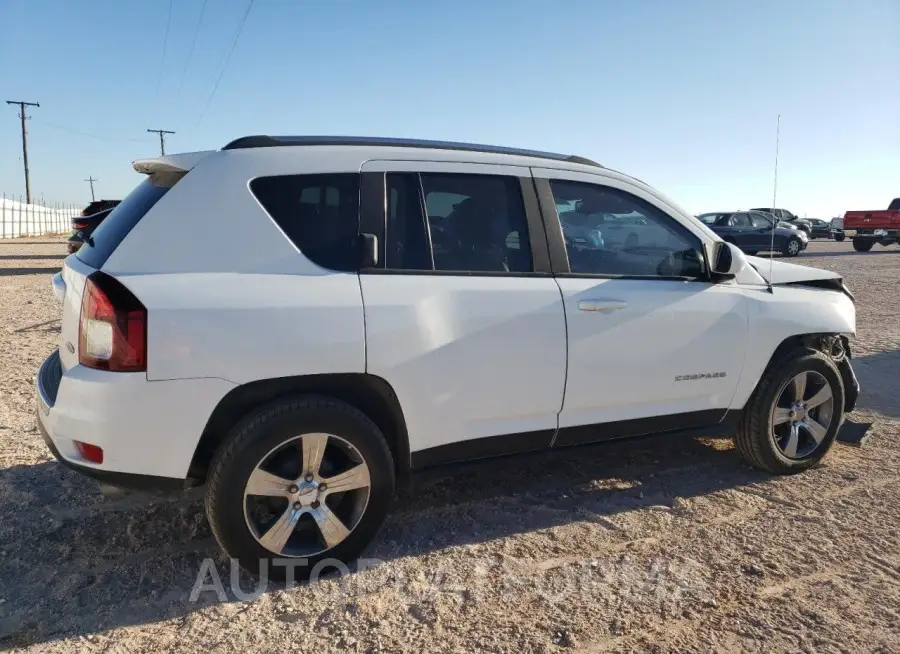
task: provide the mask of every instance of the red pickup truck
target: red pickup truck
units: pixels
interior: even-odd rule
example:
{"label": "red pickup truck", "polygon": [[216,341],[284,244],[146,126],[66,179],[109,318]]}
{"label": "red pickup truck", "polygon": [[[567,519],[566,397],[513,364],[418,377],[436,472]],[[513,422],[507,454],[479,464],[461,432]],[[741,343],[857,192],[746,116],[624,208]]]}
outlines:
{"label": "red pickup truck", "polygon": [[870,251],[875,243],[886,246],[896,242],[900,245],[900,198],[896,198],[890,204],[887,210],[859,211],[850,211],[845,214],[843,224],[844,231],[855,232],[852,239],[854,250],[862,252]]}

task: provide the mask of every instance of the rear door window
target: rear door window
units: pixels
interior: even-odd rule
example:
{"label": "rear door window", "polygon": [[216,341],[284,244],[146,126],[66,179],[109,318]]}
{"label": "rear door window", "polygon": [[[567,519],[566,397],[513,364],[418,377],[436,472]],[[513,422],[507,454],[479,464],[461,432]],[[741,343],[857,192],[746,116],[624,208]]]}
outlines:
{"label": "rear door window", "polygon": [[127,235],[150,210],[186,173],[156,173],[149,176],[142,182],[120,203],[112,211],[93,232],[90,239],[83,244],[76,253],[76,257],[86,264],[96,269],[100,269]]}
{"label": "rear door window", "polygon": [[250,189],[266,211],[294,245],[312,262],[326,269],[349,272],[359,270],[359,176],[356,172],[312,175],[289,175],[257,178],[251,181]]}
{"label": "rear door window", "polygon": [[519,274],[534,271],[526,217],[520,182],[517,178],[497,175],[454,173],[392,173],[387,175],[387,245],[386,266],[388,270],[406,270],[474,273],[482,272]]}

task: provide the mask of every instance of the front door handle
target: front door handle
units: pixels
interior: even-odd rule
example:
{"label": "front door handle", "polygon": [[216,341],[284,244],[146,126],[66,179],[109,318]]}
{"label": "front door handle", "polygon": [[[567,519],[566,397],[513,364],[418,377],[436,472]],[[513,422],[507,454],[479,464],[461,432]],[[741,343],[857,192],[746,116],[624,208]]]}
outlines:
{"label": "front door handle", "polygon": [[578,306],[579,310],[584,311],[589,311],[607,313],[623,309],[627,306],[625,302],[617,300],[603,299],[587,299],[579,301]]}

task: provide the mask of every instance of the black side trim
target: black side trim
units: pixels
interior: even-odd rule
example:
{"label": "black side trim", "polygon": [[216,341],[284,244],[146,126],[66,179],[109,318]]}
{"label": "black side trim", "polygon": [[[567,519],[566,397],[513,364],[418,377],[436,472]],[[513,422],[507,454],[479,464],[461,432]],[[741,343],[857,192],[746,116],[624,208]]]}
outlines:
{"label": "black side trim", "polygon": [[283,136],[256,135],[238,138],[225,145],[221,150],[228,150],[269,147],[341,145],[346,146],[372,146],[417,148],[441,150],[454,150],[523,156],[567,162],[598,167],[603,167],[598,163],[585,157],[501,146],[456,142],[402,138],[347,136],[315,136],[311,135]]}
{"label": "black side trim", "polygon": [[411,460],[413,470],[446,464],[548,449],[553,439],[555,429],[531,432],[500,435],[458,442],[417,451],[412,453]]}
{"label": "black side trim", "polygon": [[[378,263],[374,269],[384,269],[385,264],[386,215],[385,172],[361,172],[360,177],[360,187],[359,232],[374,235],[378,240]],[[369,272],[373,269],[364,269],[364,272]]]}
{"label": "black side trim", "polygon": [[520,177],[519,179],[525,212],[533,263],[533,273],[552,273],[547,237],[540,203],[531,177]]}
{"label": "black side trim", "polygon": [[689,430],[722,428],[726,414],[736,413],[721,409],[656,416],[645,418],[563,428],[559,430],[556,438],[553,442],[554,448],[627,438],[665,432],[680,432]]}
{"label": "black side trim", "polygon": [[63,458],[51,440],[39,416],[37,422],[45,443],[59,463],[79,473],[83,474],[103,483],[122,488],[137,490],[158,494],[176,494],[185,489],[187,483],[184,479],[115,472],[96,469],[74,463]]}
{"label": "black side trim", "polygon": [[552,190],[548,179],[542,178],[534,178],[534,184],[543,220],[549,254],[551,270],[556,275],[570,273],[570,268],[565,241]]}
{"label": "black side trim", "polygon": [[860,385],[853,369],[849,358],[844,358],[837,366],[842,378],[845,393],[844,412],[848,413],[854,410],[857,402],[860,391]]}
{"label": "black side trim", "polygon": [[52,408],[55,404],[62,377],[62,371],[59,351],[57,348],[42,364],[39,369],[37,376],[37,388],[41,398],[48,408]]}

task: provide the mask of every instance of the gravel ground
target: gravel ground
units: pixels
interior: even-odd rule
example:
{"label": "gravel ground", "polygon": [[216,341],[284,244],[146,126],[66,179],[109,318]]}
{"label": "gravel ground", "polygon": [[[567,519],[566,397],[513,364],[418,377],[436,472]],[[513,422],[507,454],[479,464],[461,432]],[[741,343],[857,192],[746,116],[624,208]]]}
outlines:
{"label": "gravel ground", "polygon": [[[399,492],[390,520],[368,556],[381,562],[363,571],[294,588],[270,587],[250,598],[256,583],[241,574],[234,589],[228,565],[214,544],[196,492],[177,502],[132,495],[112,499],[100,497],[94,484],[52,461],[38,433],[34,416],[33,377],[42,359],[52,350],[60,327],[48,277],[61,266],[65,247],[55,238],[0,242],[0,449],[0,649],[28,652],[444,652],[656,652],[681,651],[900,652],[900,374],[900,247],[855,254],[848,243],[813,242],[797,261],[842,272],[857,297],[859,315],[854,364],[864,390],[852,422],[870,424],[871,439],[864,447],[836,446],[819,468],[791,478],[771,478],[743,466],[728,441],[663,438],[557,453],[554,457],[486,463],[453,473],[429,473]],[[213,579],[221,579],[226,601],[218,600]]]}

